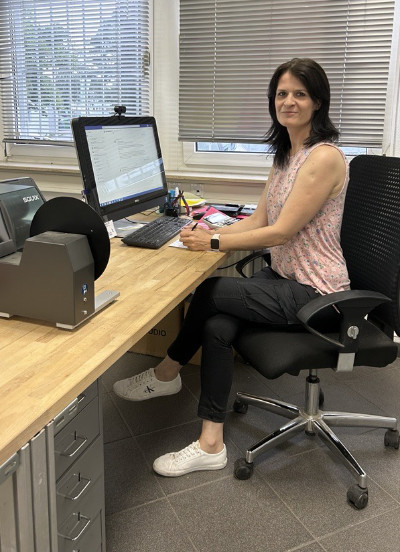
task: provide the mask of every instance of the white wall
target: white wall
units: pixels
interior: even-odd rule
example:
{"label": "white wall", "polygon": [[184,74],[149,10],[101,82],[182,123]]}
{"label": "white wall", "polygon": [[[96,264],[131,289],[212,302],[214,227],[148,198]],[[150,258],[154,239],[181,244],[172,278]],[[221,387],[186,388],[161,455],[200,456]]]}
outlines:
{"label": "white wall", "polygon": [[182,144],[178,142],[178,105],[179,83],[179,65],[178,61],[179,51],[179,0],[154,0],[154,50],[153,54],[154,68],[153,80],[154,92],[154,113],[157,123],[165,166],[169,170],[178,170],[182,163]]}

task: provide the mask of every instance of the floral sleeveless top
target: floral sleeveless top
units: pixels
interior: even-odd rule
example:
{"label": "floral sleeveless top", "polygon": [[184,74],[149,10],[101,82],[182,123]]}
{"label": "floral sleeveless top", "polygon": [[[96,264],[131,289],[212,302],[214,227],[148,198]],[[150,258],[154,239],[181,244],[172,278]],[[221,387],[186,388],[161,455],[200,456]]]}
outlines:
{"label": "floral sleeveless top", "polygon": [[349,176],[348,163],[342,151],[333,144],[322,142],[311,147],[302,149],[290,158],[288,166],[283,169],[275,168],[273,177],[267,193],[267,204],[268,220],[271,225],[275,223],[285,202],[293,187],[298,172],[312,151],[320,145],[328,145],[337,149],[341,154],[346,164],[346,176],[341,190],[335,198],[328,199],[311,221],[285,244],[271,248],[271,268],[285,278],[295,280],[303,284],[311,286],[323,295],[334,292],[350,289],[350,283],[346,265],[340,243],[340,234],[345,197]]}

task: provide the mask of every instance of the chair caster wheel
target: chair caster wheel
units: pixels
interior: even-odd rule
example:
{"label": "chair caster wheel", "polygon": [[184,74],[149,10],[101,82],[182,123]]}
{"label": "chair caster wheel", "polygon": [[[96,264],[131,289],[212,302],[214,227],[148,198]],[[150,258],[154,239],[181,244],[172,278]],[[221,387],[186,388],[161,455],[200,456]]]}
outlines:
{"label": "chair caster wheel", "polygon": [[363,509],[367,506],[368,502],[368,488],[361,488],[359,485],[355,484],[348,489],[347,495],[347,499],[349,503],[359,510]]}
{"label": "chair caster wheel", "polygon": [[399,445],[400,439],[398,430],[392,430],[390,429],[386,431],[384,438],[384,445],[387,447],[391,447],[395,449],[399,449]]}
{"label": "chair caster wheel", "polygon": [[246,480],[250,478],[252,476],[253,472],[253,463],[249,463],[244,459],[246,458],[240,458],[235,461],[234,468],[234,475],[237,479],[242,480]]}
{"label": "chair caster wheel", "polygon": [[242,402],[238,400],[235,400],[233,406],[233,410],[238,413],[244,414],[247,413],[248,408],[248,404]]}

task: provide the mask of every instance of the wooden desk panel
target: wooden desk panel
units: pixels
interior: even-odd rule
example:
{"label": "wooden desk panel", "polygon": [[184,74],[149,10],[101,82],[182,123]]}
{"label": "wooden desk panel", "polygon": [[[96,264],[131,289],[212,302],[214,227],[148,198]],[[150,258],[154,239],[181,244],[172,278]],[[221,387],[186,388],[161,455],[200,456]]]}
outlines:
{"label": "wooden desk panel", "polygon": [[96,295],[107,288],[121,292],[119,299],[104,310],[73,331],[59,329],[51,324],[17,318],[8,320],[0,318],[0,465],[30,439],[79,394],[104,372],[192,291],[200,283],[225,261],[226,254],[211,252],[196,252],[164,246],[158,250],[147,250],[124,246],[119,239],[112,240],[110,261],[104,273],[96,282]]}

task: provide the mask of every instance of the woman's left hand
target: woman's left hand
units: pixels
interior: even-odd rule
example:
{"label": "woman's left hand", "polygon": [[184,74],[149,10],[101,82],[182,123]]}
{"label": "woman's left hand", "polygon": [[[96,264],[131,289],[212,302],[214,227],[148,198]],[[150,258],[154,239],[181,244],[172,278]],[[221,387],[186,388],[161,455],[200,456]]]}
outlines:
{"label": "woman's left hand", "polygon": [[193,230],[193,226],[186,226],[181,230],[180,235],[180,239],[185,246],[189,249],[195,251],[205,251],[210,250],[210,243],[211,237],[214,232],[198,226]]}

